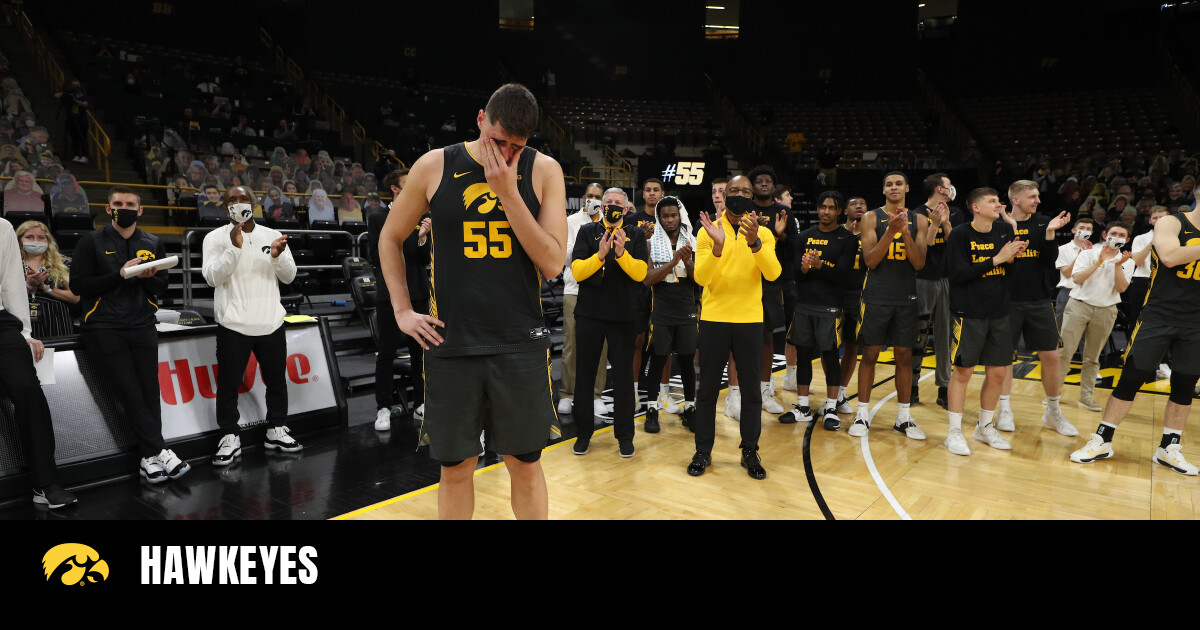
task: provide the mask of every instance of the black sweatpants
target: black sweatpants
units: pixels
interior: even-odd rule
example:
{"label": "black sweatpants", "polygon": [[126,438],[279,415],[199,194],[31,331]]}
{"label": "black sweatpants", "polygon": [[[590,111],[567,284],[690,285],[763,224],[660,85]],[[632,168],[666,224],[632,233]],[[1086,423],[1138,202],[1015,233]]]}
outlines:
{"label": "black sweatpants", "polygon": [[762,322],[738,324],[700,321],[698,344],[703,350],[700,354],[700,377],[697,395],[695,443],[697,453],[711,454],[715,439],[715,427],[716,407],[722,374],[731,351],[737,366],[739,382],[744,385],[741,389],[741,410],[740,419],[741,449],[757,451],[761,428],[761,391],[759,387],[761,364],[763,326]]}
{"label": "black sweatpants", "polygon": [[[663,369],[673,353],[676,359],[675,363],[679,370],[685,397],[685,401],[696,401],[696,377],[694,365],[694,358],[696,351],[696,344],[687,342],[687,336],[677,334],[673,336],[671,347],[667,348],[668,353],[660,355],[656,352],[661,349],[654,343],[648,343],[646,352],[651,353],[650,372],[652,382],[658,382]],[[666,329],[679,327],[675,326],[664,326],[655,328],[655,334],[666,333]],[[650,399],[652,403],[657,397],[657,393],[651,390]],[[688,336],[695,341],[695,334],[694,330]],[[685,326],[694,327],[696,324],[685,324]]]}
{"label": "black sweatpants", "polygon": [[160,392],[158,377],[158,337],[156,328],[152,325],[131,329],[84,329],[82,336],[85,345],[108,377],[106,383],[113,388],[133,426],[138,442],[139,455],[143,458],[157,455],[165,448],[162,432]]}
{"label": "black sweatpants", "polygon": [[5,388],[14,407],[15,422],[30,473],[31,484],[37,489],[56,483],[55,450],[56,446],[49,407],[37,377],[29,344],[21,334],[22,324],[18,319],[6,310],[0,310],[0,382]]}
{"label": "black sweatpants", "polygon": [[597,375],[600,353],[606,340],[608,344],[608,361],[612,366],[614,434],[619,443],[632,440],[635,433],[633,418],[634,410],[632,361],[637,332],[636,322],[615,322],[596,319],[581,314],[576,309],[576,376],[575,401],[573,412],[578,436],[589,440],[594,430],[593,387]]}
{"label": "black sweatpants", "polygon": [[[376,325],[380,341],[375,369],[375,394],[377,409],[388,408],[394,404],[393,387],[394,370],[393,366],[395,354],[402,340],[406,343],[410,354],[413,383],[413,407],[419,407],[424,401],[423,350],[417,341],[399,330],[391,303],[384,302],[378,304],[376,311]],[[429,302],[416,302],[412,304],[414,311],[423,314],[428,314]]]}
{"label": "black sweatpants", "polygon": [[238,390],[242,384],[248,362],[252,351],[258,362],[266,388],[267,423],[270,428],[287,425],[288,405],[288,396],[286,384],[286,348],[285,325],[280,325],[274,332],[263,336],[247,336],[221,326],[217,330],[218,387],[216,408],[218,424],[223,434],[240,434],[238,402]]}

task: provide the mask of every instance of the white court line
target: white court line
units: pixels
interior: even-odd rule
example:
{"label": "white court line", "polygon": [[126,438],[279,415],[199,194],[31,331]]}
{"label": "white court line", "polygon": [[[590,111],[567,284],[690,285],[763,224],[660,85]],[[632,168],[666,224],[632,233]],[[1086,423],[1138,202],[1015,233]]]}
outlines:
{"label": "white court line", "polygon": [[[861,449],[869,472],[883,495],[902,520],[913,520],[911,516],[905,511],[890,491],[875,466],[870,452],[869,441],[870,430],[861,439]],[[898,392],[894,391],[881,400],[871,409],[869,418],[871,422],[879,410],[886,402],[897,396]],[[919,379],[918,384],[936,375],[936,370]]]}

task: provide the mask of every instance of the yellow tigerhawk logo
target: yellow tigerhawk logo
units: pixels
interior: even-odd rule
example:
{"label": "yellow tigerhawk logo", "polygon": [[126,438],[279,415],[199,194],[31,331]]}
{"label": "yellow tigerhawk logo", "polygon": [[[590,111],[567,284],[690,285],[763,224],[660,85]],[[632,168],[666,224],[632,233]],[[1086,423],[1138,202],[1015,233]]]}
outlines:
{"label": "yellow tigerhawk logo", "polygon": [[498,198],[487,183],[478,183],[467,187],[463,194],[464,207],[468,212],[473,208],[477,209],[480,214],[489,214],[492,210],[497,209],[503,212],[503,208]]}
{"label": "yellow tigerhawk logo", "polygon": [[47,581],[61,570],[61,582],[68,586],[83,585],[105,581],[109,575],[109,567],[94,549],[86,545],[75,543],[64,543],[51,548],[43,557],[43,568]]}
{"label": "yellow tigerhawk logo", "polygon": [[149,262],[154,260],[156,258],[153,252],[146,250],[139,250],[136,255],[137,257],[145,262]]}

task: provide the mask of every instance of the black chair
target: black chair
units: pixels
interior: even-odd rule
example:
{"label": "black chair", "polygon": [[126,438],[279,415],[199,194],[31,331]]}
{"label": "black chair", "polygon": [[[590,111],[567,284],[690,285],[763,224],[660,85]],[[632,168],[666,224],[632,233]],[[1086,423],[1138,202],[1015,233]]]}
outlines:
{"label": "black chair", "polygon": [[[379,334],[376,320],[377,292],[377,284],[375,278],[370,276],[361,276],[353,279],[350,284],[352,297],[355,303],[355,311],[364,322],[368,329],[377,348],[382,347],[382,341]],[[410,357],[401,358],[396,356],[393,361],[394,373],[401,375],[402,381],[401,386],[395,390],[402,406],[406,413],[410,410],[410,405],[406,392],[407,387],[412,383],[412,370]]]}
{"label": "black chair", "polygon": [[48,221],[46,213],[30,212],[6,212],[3,218],[9,221],[15,229],[25,222],[32,221],[36,221],[44,223]]}
{"label": "black chair", "polygon": [[312,264],[325,265],[334,264],[333,247],[332,236],[328,234],[307,234],[308,249],[313,252],[315,263]]}
{"label": "black chair", "polygon": [[368,227],[365,222],[355,221],[346,221],[341,224],[341,229],[350,233],[355,236],[357,236],[367,231]]}
{"label": "black chair", "polygon": [[210,217],[206,217],[199,220],[198,227],[203,228],[219,228],[230,224],[230,220],[226,218]]}
{"label": "black chair", "polygon": [[298,230],[302,228],[299,220],[294,218],[281,218],[272,220],[272,228],[280,231],[289,230]]}
{"label": "black chair", "polygon": [[374,276],[375,274],[372,265],[365,259],[358,257],[347,257],[342,260],[343,275],[348,282],[352,281],[356,278],[366,276]]}
{"label": "black chair", "polygon": [[324,221],[318,220],[310,223],[309,228],[311,230],[323,230],[327,231],[338,230],[339,226],[336,222],[330,221]]}
{"label": "black chair", "polygon": [[90,231],[72,230],[61,230],[54,235],[60,252],[67,253],[73,252],[81,238]]}
{"label": "black chair", "polygon": [[177,309],[180,314],[179,324],[185,326],[197,326],[204,325],[207,321],[197,311],[189,309]]}
{"label": "black chair", "polygon": [[89,213],[81,213],[71,212],[58,214],[53,217],[54,228],[56,232],[64,230],[70,230],[91,231],[95,229],[94,217]]}

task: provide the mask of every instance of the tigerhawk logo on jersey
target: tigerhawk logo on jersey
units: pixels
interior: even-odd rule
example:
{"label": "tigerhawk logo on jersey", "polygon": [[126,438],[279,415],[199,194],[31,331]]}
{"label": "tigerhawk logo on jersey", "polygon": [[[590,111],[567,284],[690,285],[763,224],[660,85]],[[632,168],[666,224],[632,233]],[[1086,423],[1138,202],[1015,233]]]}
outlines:
{"label": "tigerhawk logo on jersey", "polygon": [[480,214],[487,214],[496,209],[503,211],[503,208],[499,201],[498,197],[487,183],[478,183],[467,187],[463,194],[464,207],[468,212],[473,209],[477,209]]}
{"label": "tigerhawk logo on jersey", "polygon": [[136,257],[146,262],[152,261],[156,258],[154,253],[148,250],[139,250]]}

